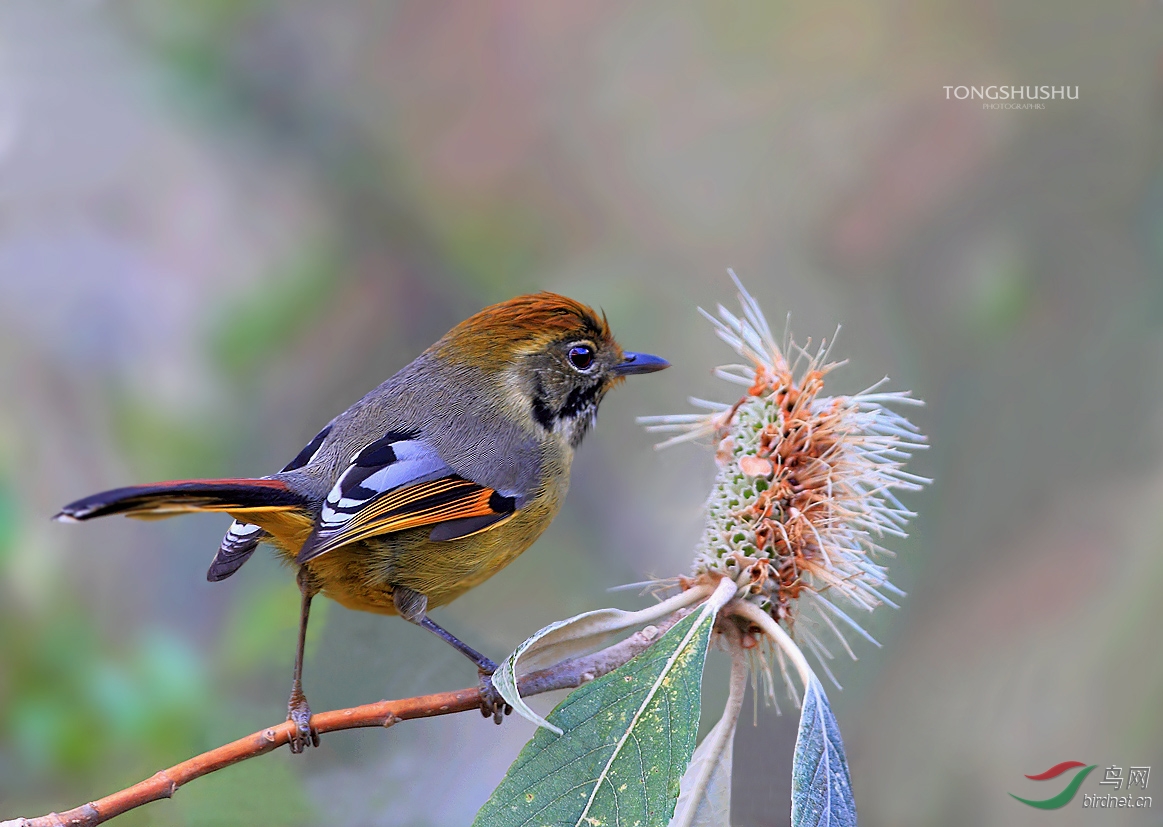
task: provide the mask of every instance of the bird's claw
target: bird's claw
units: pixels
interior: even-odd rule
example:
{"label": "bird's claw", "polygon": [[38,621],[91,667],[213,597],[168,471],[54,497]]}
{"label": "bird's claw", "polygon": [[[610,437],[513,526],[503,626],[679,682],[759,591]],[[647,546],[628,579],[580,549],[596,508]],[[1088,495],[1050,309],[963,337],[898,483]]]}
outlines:
{"label": "bird's claw", "polygon": [[482,717],[487,718],[492,717],[495,724],[500,725],[505,716],[512,713],[512,706],[507,703],[494,686],[489,673],[480,672],[479,677],[481,701],[480,706]]}
{"label": "bird's claw", "polygon": [[319,747],[320,741],[319,735],[310,722],[311,712],[305,697],[301,695],[293,695],[288,705],[288,720],[296,725],[289,741],[292,754],[301,754],[307,746]]}

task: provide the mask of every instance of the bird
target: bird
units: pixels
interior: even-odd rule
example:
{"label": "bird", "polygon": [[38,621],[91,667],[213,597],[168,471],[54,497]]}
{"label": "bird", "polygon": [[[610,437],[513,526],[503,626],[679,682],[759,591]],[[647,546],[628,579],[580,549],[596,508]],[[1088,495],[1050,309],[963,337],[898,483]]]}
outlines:
{"label": "bird", "polygon": [[602,397],[627,376],[654,372],[670,366],[662,357],[623,350],[613,337],[605,315],[564,296],[542,291],[488,306],[456,326],[406,366],[333,419],[279,472],[258,478],[180,480],[112,489],[69,503],[54,518],[74,523],[111,514],[150,519],[194,512],[224,512],[235,518],[208,569],[207,580],[220,581],[234,574],[265,541],[294,569],[301,596],[298,639],[288,709],[292,753],[319,743],[302,683],[304,645],[311,602],[319,593],[350,609],[399,616],[438,635],[476,665],[482,687],[482,713],[500,723],[507,708],[489,680],[497,665],[430,619],[427,610],[445,605],[512,562],[542,534],[561,507],[567,491],[574,452],[594,424]]}

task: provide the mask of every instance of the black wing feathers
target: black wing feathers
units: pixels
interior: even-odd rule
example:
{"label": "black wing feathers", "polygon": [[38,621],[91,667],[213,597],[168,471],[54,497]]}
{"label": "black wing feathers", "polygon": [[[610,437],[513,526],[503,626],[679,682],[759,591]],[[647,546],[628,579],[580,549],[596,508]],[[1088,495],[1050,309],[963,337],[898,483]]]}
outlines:
{"label": "black wing feathers", "polygon": [[484,530],[509,517],[515,510],[515,499],[463,477],[443,461],[436,450],[416,433],[390,432],[357,453],[327,496],[312,534],[300,550],[296,561],[301,564],[340,546],[376,536],[423,526],[432,526],[430,536],[433,540],[451,540]]}
{"label": "black wing feathers", "polygon": [[323,442],[332,429],[332,424],[329,423],[288,463],[281,469],[281,472],[293,471],[303,467],[309,463],[321,446]]}

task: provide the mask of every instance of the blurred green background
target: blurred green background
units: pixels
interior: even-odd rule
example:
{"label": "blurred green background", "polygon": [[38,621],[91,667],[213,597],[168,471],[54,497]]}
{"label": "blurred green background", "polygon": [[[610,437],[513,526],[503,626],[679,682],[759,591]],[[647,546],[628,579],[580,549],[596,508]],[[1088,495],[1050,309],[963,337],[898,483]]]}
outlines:
{"label": "blurred green background", "polygon": [[[604,308],[623,345],[665,355],[675,368],[616,390],[577,459],[569,502],[548,533],[513,566],[434,617],[495,658],[548,622],[585,609],[645,602],[608,586],[686,570],[713,468],[709,452],[689,445],[655,454],[635,415],[687,411],[686,395],[733,399],[709,369],[732,358],[694,308],[735,301],[724,268],[734,266],[777,325],[789,311],[801,339],[843,329],[836,352],[853,357],[832,386],[854,392],[886,373],[929,403],[914,416],[934,445],[912,467],[937,483],[906,501],[921,514],[891,567],[909,599],[871,621],[883,650],[856,641],[860,662],[833,666],[845,691],[833,691],[863,825],[1158,824],[1163,817],[1163,553],[1163,7],[1153,2],[512,3],[4,0],[0,19],[0,819],[75,806],[284,717],[298,603],[293,578],[265,552],[220,585],[203,579],[227,518],[58,525],[47,520],[63,503],[104,488],[155,479],[269,473],[284,464],[324,423],[471,312],[521,292],[550,288]],[[120,820],[121,824],[466,825],[532,730],[517,719],[500,728],[470,715],[330,736],[303,758],[282,752],[223,771]],[[314,616],[305,687],[316,710],[467,685],[473,674],[452,650],[399,620],[353,613],[322,601]],[[1032,811],[1008,797],[1055,794],[1023,778],[1062,761],[1153,767],[1154,814]],[[736,744],[735,827],[786,824],[794,719],[761,707]],[[976,101],[946,100],[944,85],[1078,85],[1080,98],[1032,111],[987,111]],[[713,678],[707,706],[721,703],[724,680]]]}

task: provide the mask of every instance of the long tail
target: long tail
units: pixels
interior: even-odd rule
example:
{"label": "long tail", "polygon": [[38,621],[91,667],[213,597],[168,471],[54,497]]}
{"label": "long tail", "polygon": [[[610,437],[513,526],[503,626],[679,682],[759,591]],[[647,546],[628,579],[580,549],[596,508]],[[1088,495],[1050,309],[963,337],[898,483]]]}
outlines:
{"label": "long tail", "polygon": [[53,519],[64,522],[75,522],[118,513],[137,518],[161,518],[183,513],[207,511],[242,515],[301,510],[308,503],[304,496],[290,489],[284,481],[273,479],[221,479],[217,480],[186,480],[120,488],[98,493],[66,505]]}
{"label": "long tail", "polygon": [[281,544],[295,551],[310,533],[313,523],[307,498],[293,491],[279,479],[221,479],[166,482],[115,489],[96,494],[66,505],[53,519],[64,522],[76,522],[117,513],[141,519],[154,519],[194,512],[227,512],[236,518],[223,540],[207,574],[208,580],[217,581],[230,576],[248,559],[262,540],[273,537]]}

